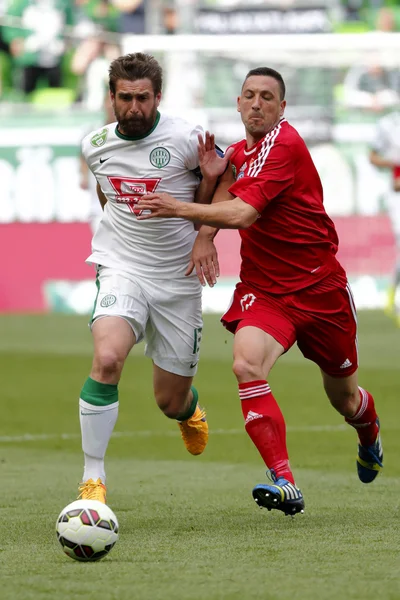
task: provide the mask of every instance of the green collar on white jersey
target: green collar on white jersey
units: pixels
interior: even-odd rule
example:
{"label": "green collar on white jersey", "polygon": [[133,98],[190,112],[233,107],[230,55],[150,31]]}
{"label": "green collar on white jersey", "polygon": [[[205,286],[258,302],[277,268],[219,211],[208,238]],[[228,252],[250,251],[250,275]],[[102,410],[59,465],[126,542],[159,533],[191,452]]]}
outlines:
{"label": "green collar on white jersey", "polygon": [[118,129],[118,124],[115,129],[115,134],[121,139],[129,141],[135,141],[143,139],[150,135],[155,129],[156,128],[158,124],[160,119],[160,115],[159,111],[157,111],[156,118],[154,123],[152,127],[146,134],[139,136],[135,137],[127,136],[121,133]]}

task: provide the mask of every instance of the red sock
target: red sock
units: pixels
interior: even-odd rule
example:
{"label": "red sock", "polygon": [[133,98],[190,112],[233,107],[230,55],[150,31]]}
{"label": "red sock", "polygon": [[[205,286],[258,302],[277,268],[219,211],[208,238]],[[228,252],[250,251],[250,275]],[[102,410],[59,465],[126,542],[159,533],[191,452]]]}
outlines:
{"label": "red sock", "polygon": [[250,382],[239,384],[239,392],[246,431],[256,447],[268,468],[274,470],[277,478],[283,477],[294,484],[294,479],[290,468],[286,443],[286,428],[284,418],[267,382],[264,379]]}
{"label": "red sock", "polygon": [[360,400],[360,404],[354,416],[350,418],[345,418],[346,422],[356,429],[361,445],[368,446],[375,444],[379,429],[377,423],[376,425],[377,414],[375,410],[374,400],[371,394],[359,386]]}

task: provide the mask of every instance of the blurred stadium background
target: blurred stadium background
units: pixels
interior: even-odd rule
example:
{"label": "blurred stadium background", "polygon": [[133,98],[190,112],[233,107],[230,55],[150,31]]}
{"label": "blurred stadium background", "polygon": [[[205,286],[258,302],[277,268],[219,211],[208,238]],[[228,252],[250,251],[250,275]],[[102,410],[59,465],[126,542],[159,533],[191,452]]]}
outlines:
{"label": "blurred stadium background", "polygon": [[[384,201],[390,178],[389,173],[378,170],[368,162],[368,147],[378,118],[400,105],[400,1],[394,0],[111,0],[1,0],[0,5],[0,251],[8,256],[0,285],[0,311],[60,311],[88,313],[93,299],[93,273],[83,260],[89,254],[90,238],[91,185],[83,184],[79,158],[79,143],[85,133],[103,124],[108,62],[119,53],[142,50],[154,53],[165,68],[163,111],[177,112],[213,131],[222,148],[244,135],[234,102],[246,71],[264,63],[281,71],[287,83],[288,117],[306,139],[323,180],[327,210],[336,222],[341,242],[340,257],[349,273],[358,308],[379,308],[384,305],[386,288],[395,263],[395,241]],[[229,298],[238,267],[238,233],[224,232],[217,238],[222,264],[222,278],[215,290],[205,290],[205,310],[221,312]]]}
{"label": "blurred stadium background", "polygon": [[[0,285],[0,481],[0,575],[2,600],[86,599],[91,600],[248,600],[261,597],[267,600],[396,600],[400,599],[399,562],[399,372],[400,330],[381,311],[395,263],[395,241],[385,202],[391,176],[370,166],[367,154],[377,120],[400,105],[400,0],[0,0],[0,251],[2,258]],[[317,368],[294,349],[280,360],[269,380],[287,421],[291,462],[306,499],[306,515],[295,519],[256,510],[249,491],[264,476],[262,462],[244,431],[236,384],[231,372],[232,337],[217,323],[229,300],[239,265],[239,235],[233,231],[221,231],[217,238],[222,274],[217,287],[203,292],[206,315],[197,385],[209,419],[212,435],[203,456],[192,458],[183,448],[175,423],[167,420],[155,406],[151,386],[151,362],[135,347],[122,376],[120,416],[107,455],[109,501],[121,525],[121,540],[106,561],[87,567],[64,557],[54,536],[54,522],[62,507],[74,499],[82,467],[77,401],[79,391],[90,369],[92,348],[87,322],[95,294],[93,270],[83,262],[90,252],[92,205],[91,179],[87,180],[79,156],[81,137],[106,121],[104,106],[109,61],[118,54],[144,50],[155,54],[165,68],[164,111],[179,114],[212,130],[222,148],[244,135],[235,104],[244,75],[253,66],[268,65],[281,71],[287,83],[288,117],[304,136],[323,180],[327,210],[336,223],[341,242],[340,257],[349,274],[359,310],[359,314],[360,382],[376,396],[385,450],[385,470],[376,483],[363,487],[355,473],[356,435],[326,403]]]}

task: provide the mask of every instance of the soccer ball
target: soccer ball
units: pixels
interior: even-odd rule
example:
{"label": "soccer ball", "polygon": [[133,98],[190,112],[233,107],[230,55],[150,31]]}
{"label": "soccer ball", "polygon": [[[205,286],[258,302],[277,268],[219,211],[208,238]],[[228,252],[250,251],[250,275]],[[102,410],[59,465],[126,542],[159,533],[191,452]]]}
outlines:
{"label": "soccer ball", "polygon": [[76,500],[62,510],[56,522],[56,533],[63,550],[69,557],[82,562],[96,561],[108,554],[118,540],[118,521],[112,510],[106,505],[96,500]]}

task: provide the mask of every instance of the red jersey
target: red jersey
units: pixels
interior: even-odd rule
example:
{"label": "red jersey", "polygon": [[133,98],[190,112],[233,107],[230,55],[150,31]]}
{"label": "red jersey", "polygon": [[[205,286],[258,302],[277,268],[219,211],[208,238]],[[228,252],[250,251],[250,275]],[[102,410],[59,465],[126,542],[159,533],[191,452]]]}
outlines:
{"label": "red jersey", "polygon": [[303,289],[325,278],[328,274],[341,268],[335,257],[338,247],[338,237],[333,223],[325,211],[323,204],[323,192],[320,179],[309,152],[298,132],[283,118],[275,128],[250,149],[246,148],[246,139],[233,144],[234,150],[231,161],[236,170],[236,181],[229,189],[230,193],[254,207],[261,215],[249,228],[240,230],[242,259],[240,279],[253,287],[275,294],[287,294]]}

